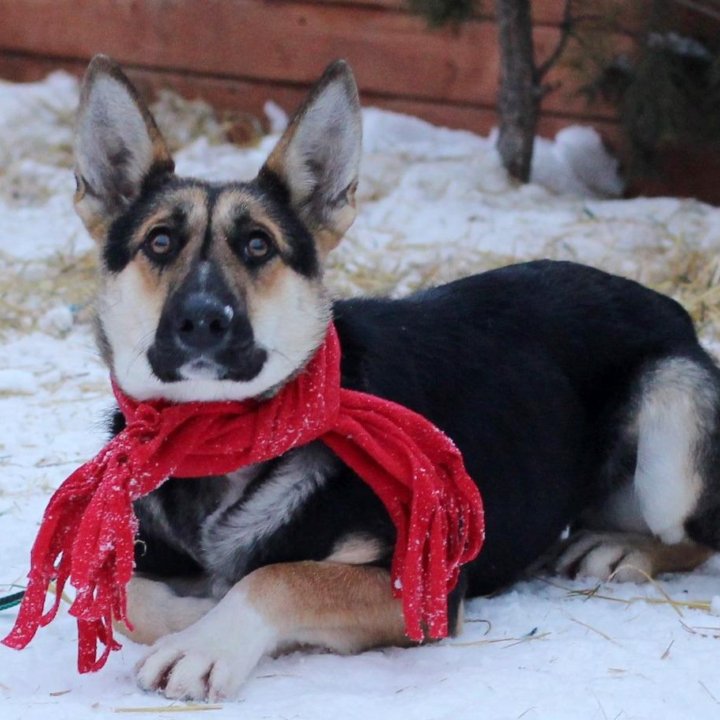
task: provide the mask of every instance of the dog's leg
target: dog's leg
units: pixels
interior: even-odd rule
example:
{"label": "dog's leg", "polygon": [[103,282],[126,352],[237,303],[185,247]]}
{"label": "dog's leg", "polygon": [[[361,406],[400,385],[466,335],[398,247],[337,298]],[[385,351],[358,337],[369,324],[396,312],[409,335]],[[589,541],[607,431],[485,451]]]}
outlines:
{"label": "dog's leg", "polygon": [[218,603],[210,597],[182,596],[175,593],[170,585],[165,582],[134,575],[127,587],[127,611],[133,630],[123,623],[115,622],[115,629],[135,642],[149,645],[166,635],[183,630],[197,621]]}
{"label": "dog's leg", "polygon": [[235,696],[242,684],[263,656],[298,645],[321,646],[340,653],[351,653],[382,645],[407,645],[401,603],[392,596],[389,573],[382,568],[310,561],[271,565],[255,570],[234,586],[215,607],[184,630],[159,639],[138,667],[138,681],[143,688],[162,691],[167,697],[216,700]]}
{"label": "dog's leg", "polygon": [[661,573],[670,572],[691,571],[706,560],[713,553],[707,547],[690,542],[667,545],[649,535],[633,533],[584,531],[575,535],[564,545],[555,562],[556,571],[571,577],[593,577],[605,581],[632,582],[641,583]]}
{"label": "dog's leg", "polygon": [[622,442],[636,447],[635,475],[617,490],[601,507],[587,518],[586,527],[598,531],[578,533],[566,543],[555,566],[564,574],[593,576],[603,580],[642,581],[659,573],[690,570],[706,560],[710,553],[703,538],[688,530],[704,503],[705,494],[718,475],[716,459],[718,450],[717,423],[720,388],[717,371],[708,360],[674,357],[662,360],[640,378],[635,403],[634,418]]}
{"label": "dog's leg", "polygon": [[687,540],[686,522],[695,512],[712,470],[708,462],[717,423],[718,401],[717,373],[688,358],[669,358],[660,363],[642,378],[639,412],[637,418],[637,461],[633,485],[642,517],[651,533],[667,544],[675,544]]}

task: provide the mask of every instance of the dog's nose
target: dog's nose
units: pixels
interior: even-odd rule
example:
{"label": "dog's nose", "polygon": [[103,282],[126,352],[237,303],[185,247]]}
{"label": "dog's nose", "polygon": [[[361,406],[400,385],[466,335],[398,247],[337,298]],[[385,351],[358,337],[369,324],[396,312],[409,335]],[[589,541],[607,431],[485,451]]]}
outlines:
{"label": "dog's nose", "polygon": [[176,318],[175,329],[177,337],[183,345],[198,350],[209,350],[220,346],[228,335],[233,315],[233,311],[231,307],[222,303],[215,297],[200,293],[194,293],[186,297]]}

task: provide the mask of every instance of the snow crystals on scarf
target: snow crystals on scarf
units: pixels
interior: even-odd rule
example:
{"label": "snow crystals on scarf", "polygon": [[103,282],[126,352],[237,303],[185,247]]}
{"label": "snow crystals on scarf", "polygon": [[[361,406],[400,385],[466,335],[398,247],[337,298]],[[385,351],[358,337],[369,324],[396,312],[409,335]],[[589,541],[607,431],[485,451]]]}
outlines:
{"label": "snow crystals on scarf", "polygon": [[[391,570],[394,595],[401,598],[408,637],[416,641],[447,636],[447,596],[457,583],[460,566],[478,556],[484,537],[483,509],[479,492],[465,470],[460,452],[449,438],[427,420],[407,408],[375,396],[340,388],[340,346],[334,326],[330,326],[325,342],[302,373],[266,401],[169,403],[165,401],[136,402],[113,387],[127,426],[94,457],[69,476],[51,498],[32,550],[28,587],[14,627],[2,643],[17,650],[26,647],[41,626],[47,625],[56,615],[67,580],[77,591],[69,612],[77,619],[79,640],[78,665],[80,672],[97,671],[120,645],[113,637],[112,619],[130,624],[126,612],[126,586],[132,575],[137,522],[132,509],[133,500],[151,492],[171,476],[182,478],[224,474],[280,455],[319,438],[372,488],[383,502],[398,532]],[[56,584],[54,604],[44,612],[46,593],[53,580]],[[98,641],[105,647],[98,657]]]}

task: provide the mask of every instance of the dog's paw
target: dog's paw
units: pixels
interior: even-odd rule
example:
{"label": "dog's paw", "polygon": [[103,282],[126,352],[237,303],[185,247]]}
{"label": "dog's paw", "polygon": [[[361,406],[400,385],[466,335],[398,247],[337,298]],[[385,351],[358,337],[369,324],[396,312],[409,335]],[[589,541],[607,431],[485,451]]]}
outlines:
{"label": "dog's paw", "polygon": [[231,651],[227,648],[208,647],[206,642],[193,641],[187,637],[187,631],[159,640],[137,668],[138,683],[143,689],[160,692],[168,699],[216,701],[234,698],[259,658]]}
{"label": "dog's paw", "polygon": [[273,650],[275,645],[275,632],[246,601],[243,594],[234,589],[230,591],[216,607],[185,630],[169,635],[157,641],[136,668],[138,683],[143,689],[157,691],[172,699],[219,701],[236,697],[242,685],[264,655]]}
{"label": "dog's paw", "polygon": [[654,559],[652,550],[653,540],[633,534],[584,532],[570,538],[564,545],[554,562],[554,568],[557,573],[572,577],[592,577],[603,581],[632,582],[638,583],[645,582],[654,574]]}

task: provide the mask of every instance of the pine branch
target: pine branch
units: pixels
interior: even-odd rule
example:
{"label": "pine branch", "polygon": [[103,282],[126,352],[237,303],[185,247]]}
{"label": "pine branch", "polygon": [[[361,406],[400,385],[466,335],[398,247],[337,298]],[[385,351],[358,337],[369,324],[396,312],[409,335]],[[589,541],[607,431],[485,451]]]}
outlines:
{"label": "pine branch", "polygon": [[544,77],[557,62],[563,53],[571,36],[574,23],[572,12],[572,0],[565,0],[563,19],[560,25],[561,35],[559,40],[555,48],[550,55],[541,65],[536,68],[535,75],[536,81],[539,85]]}

